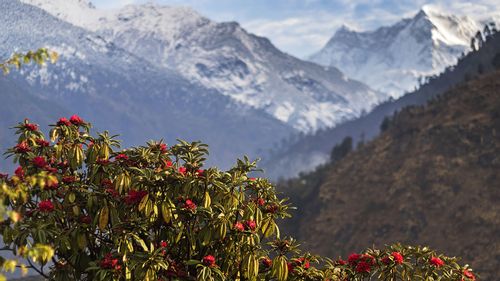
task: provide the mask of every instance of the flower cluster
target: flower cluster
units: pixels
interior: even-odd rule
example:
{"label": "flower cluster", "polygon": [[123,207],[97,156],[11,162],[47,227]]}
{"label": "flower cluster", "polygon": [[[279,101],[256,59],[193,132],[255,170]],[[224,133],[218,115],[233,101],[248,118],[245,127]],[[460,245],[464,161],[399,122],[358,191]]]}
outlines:
{"label": "flower cluster", "polygon": [[99,265],[100,265],[101,268],[106,269],[121,270],[121,265],[119,264],[119,260],[118,258],[114,258],[112,254],[110,253],[109,253],[105,255],[105,256],[101,261]]}

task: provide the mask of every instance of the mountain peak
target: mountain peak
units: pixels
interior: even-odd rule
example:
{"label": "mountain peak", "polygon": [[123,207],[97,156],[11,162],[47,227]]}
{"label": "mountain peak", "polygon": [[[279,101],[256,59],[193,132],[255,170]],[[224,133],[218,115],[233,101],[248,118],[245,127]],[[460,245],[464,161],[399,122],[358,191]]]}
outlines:
{"label": "mountain peak", "polygon": [[429,17],[443,14],[443,12],[435,5],[427,4],[423,6],[422,7],[417,14],[418,15],[416,16],[421,15]]}
{"label": "mountain peak", "polygon": [[442,11],[437,5],[425,5],[410,18],[404,19],[390,26],[381,27],[375,30],[360,32],[352,31],[348,26],[342,26],[327,43],[323,49],[309,58],[313,61],[324,65],[337,66],[350,77],[363,81],[377,90],[390,93],[393,97],[397,98],[405,92],[413,90],[418,84],[419,77],[438,74],[448,66],[455,63],[460,55],[469,51],[470,39],[481,27],[479,23],[469,17],[450,14]]}

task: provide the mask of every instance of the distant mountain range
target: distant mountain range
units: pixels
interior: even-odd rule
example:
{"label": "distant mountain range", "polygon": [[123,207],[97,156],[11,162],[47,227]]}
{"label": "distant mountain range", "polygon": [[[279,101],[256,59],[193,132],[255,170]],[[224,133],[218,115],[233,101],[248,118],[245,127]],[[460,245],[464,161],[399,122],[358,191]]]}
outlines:
{"label": "distant mountain range", "polygon": [[460,55],[468,53],[471,49],[471,38],[475,36],[476,32],[483,29],[484,24],[491,21],[500,23],[499,19],[486,19],[482,21],[478,21],[466,16],[458,16],[441,11],[435,6],[426,5],[412,18],[404,19],[390,26],[381,27],[373,31],[358,32],[346,26],[341,27],[329,41],[324,48],[310,57],[311,61],[324,65],[334,65],[350,77],[360,80],[375,89],[389,94],[394,98],[398,98],[406,92],[412,91],[417,87],[422,76],[431,76],[439,74],[447,67],[455,65]]}
{"label": "distant mountain range", "polygon": [[312,171],[320,165],[328,162],[333,147],[347,137],[352,137],[355,143],[369,141],[380,133],[380,128],[385,118],[389,118],[394,113],[407,106],[425,104],[429,100],[461,83],[484,73],[491,72],[500,67],[500,32],[490,36],[478,51],[468,53],[458,64],[448,69],[440,75],[431,79],[417,90],[407,94],[396,100],[390,100],[379,105],[366,115],[356,119],[345,122],[333,128],[319,131],[315,133],[296,138],[284,143],[267,158],[263,166],[269,176],[275,179],[293,177],[302,172]]}
{"label": "distant mountain range", "polygon": [[354,118],[387,98],[386,94],[374,91],[362,83],[349,79],[334,67],[324,67],[295,58],[280,51],[272,45],[268,39],[249,34],[235,22],[217,23],[206,18],[189,8],[162,6],[154,4],[130,5],[115,11],[96,10],[90,2],[73,0],[21,0],[39,7],[61,19],[96,33],[106,40],[148,62],[156,67],[174,71],[190,82],[216,91],[223,95],[230,97],[232,101],[262,111],[297,131],[306,132],[313,132],[321,128],[331,127],[345,120]]}

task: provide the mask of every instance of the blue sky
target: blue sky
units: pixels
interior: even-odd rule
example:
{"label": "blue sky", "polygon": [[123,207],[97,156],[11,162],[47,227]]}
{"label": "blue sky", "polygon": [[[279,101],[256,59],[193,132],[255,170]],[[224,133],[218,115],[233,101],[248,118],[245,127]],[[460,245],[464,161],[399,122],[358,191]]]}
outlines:
{"label": "blue sky", "polygon": [[152,2],[170,5],[190,6],[205,16],[217,21],[237,21],[250,32],[270,38],[273,43],[281,49],[296,56],[304,57],[320,49],[328,40],[340,25],[345,24],[355,29],[366,30],[393,23],[403,17],[409,17],[413,15],[425,4],[435,5],[444,11],[460,14],[467,14],[472,17],[481,18],[489,15],[494,11],[500,11],[500,0],[477,0],[473,1],[455,0],[154,0],[91,0],[99,8],[116,8],[128,4],[135,3]]}

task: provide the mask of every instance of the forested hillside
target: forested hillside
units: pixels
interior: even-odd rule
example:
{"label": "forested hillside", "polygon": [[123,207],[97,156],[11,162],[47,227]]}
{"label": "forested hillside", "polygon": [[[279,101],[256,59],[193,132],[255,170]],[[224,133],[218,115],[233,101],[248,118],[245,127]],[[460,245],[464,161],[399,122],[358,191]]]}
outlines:
{"label": "forested hillside", "polygon": [[498,238],[500,231],[499,207],[500,193],[498,184],[500,175],[500,71],[472,80],[431,100],[427,106],[414,106],[406,108],[392,118],[381,135],[350,153],[334,164],[324,166],[313,173],[282,183],[283,190],[292,196],[293,203],[304,202],[295,215],[301,217],[286,226],[307,242],[305,246],[317,253],[331,255],[344,254],[374,245],[379,246],[396,241],[414,244],[424,244],[463,257],[465,261],[476,267],[483,280],[492,280],[497,276],[500,259],[500,242]]}
{"label": "forested hillside", "polygon": [[381,104],[368,114],[362,117],[344,123],[331,129],[320,131],[313,135],[308,135],[283,145],[270,156],[264,163],[265,169],[268,175],[273,178],[296,176],[299,172],[314,170],[318,165],[327,161],[333,146],[341,142],[344,138],[349,136],[353,138],[354,143],[370,140],[379,134],[384,118],[409,105],[423,105],[430,99],[454,87],[464,81],[470,80],[482,74],[488,73],[500,68],[500,32],[488,37],[486,41],[479,50],[470,53],[461,59],[456,67],[450,67],[443,73],[436,77],[429,77],[428,82],[420,87],[417,91],[407,94],[399,99]]}

